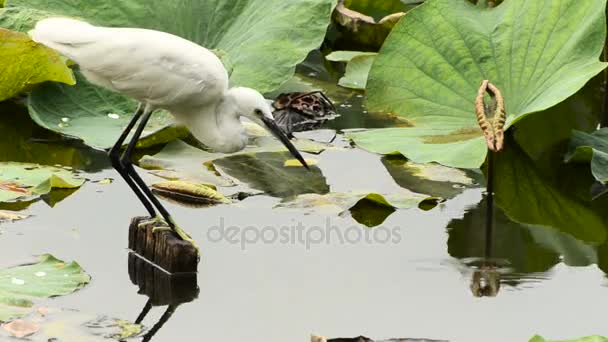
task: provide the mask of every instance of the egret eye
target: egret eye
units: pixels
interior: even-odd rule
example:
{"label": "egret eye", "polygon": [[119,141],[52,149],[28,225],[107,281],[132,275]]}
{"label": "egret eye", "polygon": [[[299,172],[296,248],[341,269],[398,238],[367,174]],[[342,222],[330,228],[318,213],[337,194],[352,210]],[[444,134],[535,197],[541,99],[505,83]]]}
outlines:
{"label": "egret eye", "polygon": [[263,114],[262,110],[258,109],[255,109],[254,112],[257,116],[263,116]]}

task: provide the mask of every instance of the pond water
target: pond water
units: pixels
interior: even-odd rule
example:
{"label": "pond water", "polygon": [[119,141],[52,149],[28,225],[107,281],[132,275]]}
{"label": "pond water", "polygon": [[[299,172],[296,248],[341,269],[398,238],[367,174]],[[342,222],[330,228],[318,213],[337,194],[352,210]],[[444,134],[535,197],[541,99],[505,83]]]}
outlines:
{"label": "pond water", "polygon": [[[396,211],[371,231],[349,216],[339,216],[313,210],[273,210],[281,199],[264,195],[250,197],[236,204],[196,209],[164,201],[182,228],[188,231],[203,250],[197,280],[200,291],[196,300],[181,305],[151,340],[160,341],[307,341],[313,333],[331,338],[363,335],[378,339],[395,338],[423,338],[461,342],[502,342],[527,341],[536,333],[556,340],[595,334],[608,335],[608,320],[604,314],[608,301],[608,282],[604,270],[608,270],[605,248],[594,246],[552,228],[514,224],[496,207],[495,227],[490,235],[485,228],[485,206],[483,188],[474,184],[428,212],[417,208]],[[34,215],[26,220],[0,224],[0,268],[31,260],[33,255],[49,253],[63,260],[76,260],[92,277],[92,283],[74,294],[43,301],[45,306],[135,320],[148,300],[130,280],[128,269],[127,231],[131,217],[146,214],[143,207],[107,162],[103,153],[67,145],[41,130],[22,115],[13,115],[2,121],[2,131],[16,143],[3,145],[2,160],[59,163],[86,170],[84,175],[92,180],[115,179],[112,184],[87,182],[81,189],[31,204],[24,212]],[[358,149],[345,153],[329,150],[315,157],[331,192],[344,192],[354,189],[390,192],[401,187],[382,158]],[[343,117],[327,126],[334,128],[380,127],[395,125],[394,118],[363,113],[361,98],[351,93],[346,106],[337,105]],[[496,261],[487,273],[500,282],[482,298],[472,284],[478,270],[485,270],[483,258]],[[219,226],[239,228],[232,241],[217,235]],[[151,328],[165,309],[154,308],[142,324]],[[284,228],[291,236],[283,241],[259,234],[263,230],[272,235]],[[300,68],[300,73],[307,75],[313,71]],[[154,177],[140,170],[149,182]],[[301,240],[297,233],[299,228],[304,232]],[[20,111],[9,106],[4,111]]]}

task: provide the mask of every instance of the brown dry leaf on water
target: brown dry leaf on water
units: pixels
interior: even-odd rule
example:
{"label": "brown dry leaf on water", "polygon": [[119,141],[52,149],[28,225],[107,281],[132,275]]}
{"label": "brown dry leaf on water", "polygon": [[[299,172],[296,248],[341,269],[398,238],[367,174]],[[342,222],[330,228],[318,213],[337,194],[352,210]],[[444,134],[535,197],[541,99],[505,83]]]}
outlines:
{"label": "brown dry leaf on water", "polygon": [[8,323],[2,325],[2,328],[8,332],[13,336],[19,338],[23,338],[32,335],[40,330],[40,326],[37,325],[29,321],[18,319]]}
{"label": "brown dry leaf on water", "polygon": [[31,215],[24,214],[20,214],[15,212],[9,211],[0,211],[0,222],[6,222],[4,221],[12,222],[24,219],[29,217]]}

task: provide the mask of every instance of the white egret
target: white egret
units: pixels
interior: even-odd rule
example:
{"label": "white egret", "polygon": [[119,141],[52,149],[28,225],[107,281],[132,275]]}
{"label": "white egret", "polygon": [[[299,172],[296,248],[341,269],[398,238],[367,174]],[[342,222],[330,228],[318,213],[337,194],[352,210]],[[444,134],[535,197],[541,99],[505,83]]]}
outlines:
{"label": "white egret", "polygon": [[[32,33],[33,40],[56,50],[76,63],[85,77],[92,83],[136,99],[140,104],[132,119],[109,152],[112,164],[133,190],[153,218],[157,209],[169,226],[185,240],[192,241],[190,237],[176,225],[169,214],[135,171],[130,158],[136,143],[151,115],[157,109],[165,109],[188,128],[194,137],[215,151],[227,153],[239,151],[247,145],[248,137],[239,117],[244,116],[265,127],[284,144],[295,158],[308,168],[303,158],[274,121],[271,106],[259,92],[250,88],[238,87],[229,88],[228,73],[219,58],[209,50],[185,39],[168,33],[148,29],[101,27],[70,18],[50,18],[38,21]],[[138,126],[124,153],[120,156],[120,149],[128,135],[139,120]]]}

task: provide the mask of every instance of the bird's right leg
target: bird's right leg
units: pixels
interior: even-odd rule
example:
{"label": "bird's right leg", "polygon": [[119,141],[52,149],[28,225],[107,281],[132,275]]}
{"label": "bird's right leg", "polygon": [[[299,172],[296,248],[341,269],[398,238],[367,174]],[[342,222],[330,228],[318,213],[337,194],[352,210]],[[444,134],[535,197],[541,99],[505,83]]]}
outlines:
{"label": "bird's right leg", "polygon": [[134,150],[138,140],[142,133],[153,111],[150,107],[145,106],[142,118],[123,155],[120,160],[125,169],[128,174],[158,211],[170,227],[172,229],[184,240],[189,242],[196,247],[194,240],[184,231],[177,225],[169,213],[152,192],[138,174],[134,168],[131,160],[131,156]]}
{"label": "bird's right leg", "polygon": [[156,214],[154,207],[137,186],[126,170],[120,159],[120,152],[123,144],[132,129],[142,116],[144,109],[143,103],[139,105],[131,120],[125,129],[124,129],[119,138],[108,153],[112,165],[117,171],[136,195],[149,213],[151,217],[155,218]]}

